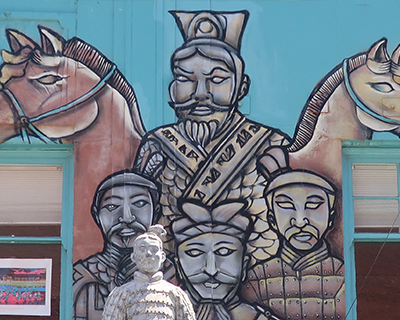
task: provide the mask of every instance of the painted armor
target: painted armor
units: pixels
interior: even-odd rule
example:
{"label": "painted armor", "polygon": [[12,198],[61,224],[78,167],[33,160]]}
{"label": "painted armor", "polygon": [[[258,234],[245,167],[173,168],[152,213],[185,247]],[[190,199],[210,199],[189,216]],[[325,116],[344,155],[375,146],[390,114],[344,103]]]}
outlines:
{"label": "painted armor", "polygon": [[115,287],[120,286],[132,280],[134,272],[137,270],[136,264],[131,260],[130,256],[132,252],[131,248],[122,250],[121,248],[116,247],[109,243],[107,243],[104,251],[93,255],[84,260],[80,260],[75,263],[73,271],[74,303],[74,320],[100,320],[106,300],[109,294]]}
{"label": "painted armor", "polygon": [[245,299],[252,303],[257,303],[269,308],[279,317],[286,319],[345,319],[346,312],[345,303],[344,263],[331,255],[327,243],[323,240],[320,247],[302,256],[294,250],[285,242],[279,255],[253,267],[248,273],[247,279],[243,284],[242,294]]}
{"label": "painted armor", "polygon": [[249,205],[248,211],[252,216],[255,223],[255,230],[250,239],[248,249],[255,261],[265,259],[276,252],[278,245],[277,236],[269,227],[266,215],[266,206],[263,194],[266,182],[263,176],[258,173],[256,167],[256,160],[269,146],[279,146],[287,143],[287,139],[280,131],[257,123],[247,119],[239,112],[234,112],[231,118],[213,139],[203,146],[197,143],[198,139],[187,139],[188,135],[183,126],[178,123],[161,127],[151,132],[144,138],[135,163],[135,169],[159,182],[162,187],[160,202],[163,214],[158,221],[166,227],[169,237],[164,244],[166,252],[170,255],[174,250],[170,231],[168,227],[171,221],[182,214],[177,210],[177,202],[178,198],[199,199],[206,205],[213,205],[228,199],[244,199],[248,201]]}

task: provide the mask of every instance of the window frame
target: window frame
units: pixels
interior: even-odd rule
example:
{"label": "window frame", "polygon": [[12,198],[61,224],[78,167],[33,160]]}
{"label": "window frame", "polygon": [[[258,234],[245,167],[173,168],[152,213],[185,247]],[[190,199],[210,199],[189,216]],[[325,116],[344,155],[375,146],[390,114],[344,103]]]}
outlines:
{"label": "window frame", "polygon": [[60,319],[72,319],[72,287],[73,255],[73,220],[74,212],[73,208],[74,204],[74,158],[73,145],[68,144],[52,145],[43,145],[7,144],[2,144],[0,147],[0,164],[46,165],[61,165],[63,169],[62,194],[62,207],[61,230],[60,236],[56,237],[26,237],[20,236],[16,237],[4,236],[0,236],[0,244],[59,244],[61,247],[61,263],[60,292],[60,304],[59,309]]}
{"label": "window frame", "polygon": [[353,202],[353,192],[352,167],[353,163],[397,163],[397,177],[399,206],[400,204],[400,179],[399,175],[400,153],[400,141],[370,140],[366,141],[350,140],[342,142],[342,176],[343,180],[342,184],[343,204],[343,226],[345,271],[346,294],[346,310],[347,318],[352,319],[357,319],[357,307],[356,276],[355,253],[355,242],[400,242],[400,233],[355,233]]}

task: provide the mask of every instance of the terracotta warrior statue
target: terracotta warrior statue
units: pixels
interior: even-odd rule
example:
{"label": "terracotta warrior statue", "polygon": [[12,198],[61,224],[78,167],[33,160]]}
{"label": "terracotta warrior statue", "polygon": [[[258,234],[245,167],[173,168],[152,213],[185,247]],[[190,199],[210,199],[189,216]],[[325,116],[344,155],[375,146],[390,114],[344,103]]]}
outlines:
{"label": "terracotta warrior statue", "polygon": [[131,256],[132,260],[136,263],[138,270],[134,274],[134,280],[114,289],[110,294],[106,302],[103,313],[102,320],[195,320],[195,316],[193,308],[187,294],[180,288],[164,280],[163,279],[163,272],[159,271],[165,260],[166,256],[163,250],[163,244],[161,238],[166,233],[164,229],[161,225],[149,226],[149,231],[137,237],[133,244],[133,252]]}

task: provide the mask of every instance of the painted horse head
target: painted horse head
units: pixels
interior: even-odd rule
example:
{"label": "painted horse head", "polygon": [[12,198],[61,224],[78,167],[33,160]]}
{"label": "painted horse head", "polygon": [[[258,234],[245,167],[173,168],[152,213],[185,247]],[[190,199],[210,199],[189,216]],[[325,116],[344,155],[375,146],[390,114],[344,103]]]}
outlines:
{"label": "painted horse head", "polygon": [[[387,41],[384,37],[371,46],[369,50],[355,55],[345,60],[324,77],[317,85],[311,94],[300,116],[292,143],[288,150],[295,153],[312,141],[317,124],[320,118],[322,109],[328,104],[333,108],[344,108],[340,105],[350,105],[356,115],[358,124],[354,122],[354,126],[359,126],[359,131],[365,131],[364,135],[345,136],[337,137],[333,136],[330,138],[351,139],[356,139],[362,136],[370,139],[374,131],[388,131],[400,136],[400,44],[394,51],[391,58],[387,52]],[[334,126],[334,118],[328,124]],[[339,90],[342,86],[345,90]],[[335,120],[341,122],[340,118]]]}
{"label": "painted horse head", "polygon": [[382,39],[373,45],[368,52],[366,63],[352,72],[350,76],[345,72],[345,81],[346,87],[350,95],[357,104],[357,114],[360,121],[365,125],[374,131],[392,131],[397,129],[400,125],[400,67],[399,62],[400,46],[397,47],[390,58],[387,52],[386,45],[386,39]]}
{"label": "painted horse head", "polygon": [[[3,63],[1,67],[0,83],[2,87],[0,103],[0,123],[4,127],[0,131],[6,131],[7,124],[13,123],[14,132],[5,134],[0,141],[5,141],[13,135],[18,135],[20,131],[29,131],[29,134],[52,139],[69,137],[84,130],[93,124],[101,111],[96,97],[106,86],[111,87],[120,93],[126,101],[130,116],[128,121],[132,122],[133,129],[139,137],[145,132],[142,124],[133,89],[112,62],[110,61],[96,49],[78,38],[73,38],[67,41],[59,34],[48,28],[39,25],[41,45],[17,30],[7,29],[6,33],[11,51],[2,51]],[[11,106],[9,111],[6,104]]]}

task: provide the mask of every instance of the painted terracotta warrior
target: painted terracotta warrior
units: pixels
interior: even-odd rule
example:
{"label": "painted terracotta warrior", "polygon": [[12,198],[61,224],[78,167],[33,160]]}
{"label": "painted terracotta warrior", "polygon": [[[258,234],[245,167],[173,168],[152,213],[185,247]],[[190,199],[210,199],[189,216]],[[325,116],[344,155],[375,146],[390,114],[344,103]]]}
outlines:
{"label": "painted terracotta warrior", "polygon": [[95,194],[92,207],[92,216],[102,232],[104,240],[104,248],[102,252],[93,255],[83,260],[77,261],[74,265],[73,275],[74,279],[73,287],[74,301],[74,319],[100,320],[106,298],[114,288],[128,282],[132,279],[137,267],[130,257],[134,240],[140,235],[146,232],[152,223],[159,196],[156,185],[148,179],[130,171],[123,171],[112,174],[100,183]]}
{"label": "painted terracotta warrior", "polygon": [[163,247],[162,241],[160,237],[165,231],[161,225],[156,225],[150,227],[148,232],[136,238],[133,245],[132,259],[139,269],[134,274],[134,279],[128,283],[113,290],[107,300],[104,310],[102,320],[165,320],[196,320],[192,305],[188,297],[184,291],[178,287],[164,280],[163,279],[163,272],[159,271],[166,257],[162,247]]}
{"label": "painted terracotta warrior", "polygon": [[245,277],[250,257],[246,250],[246,244],[253,224],[251,218],[246,211],[247,203],[242,201],[226,201],[213,208],[205,206],[197,199],[180,204],[180,210],[185,214],[172,223],[172,228],[175,239],[176,251],[176,262],[178,274],[192,301],[196,311],[196,320],[212,320],[216,319],[237,320],[266,320],[278,319],[267,310],[258,306],[253,306],[245,302],[240,296],[238,291],[241,282]]}
{"label": "painted terracotta warrior", "polygon": [[[257,233],[253,233],[248,246],[253,258],[261,260],[269,257],[277,248],[277,237],[269,228],[266,215],[266,206],[262,195],[265,185],[265,179],[256,171],[256,157],[262,154],[265,149],[272,145],[281,145],[286,143],[285,136],[279,131],[249,120],[238,111],[239,101],[247,94],[250,82],[249,78],[244,72],[244,62],[240,54],[241,37],[248,18],[248,11],[232,12],[212,12],[208,11],[192,12],[172,11],[185,42],[174,53],[171,58],[171,67],[174,78],[169,87],[170,103],[178,119],[177,123],[158,128],[147,134],[143,140],[135,164],[136,169],[156,179],[162,186],[162,194],[160,200],[163,218],[159,221],[166,227],[175,218],[181,214],[177,208],[177,200],[181,198],[198,200],[208,207],[229,199],[245,199],[249,204],[248,210],[255,221]],[[172,256],[173,245],[171,240],[165,247]]]}
{"label": "painted terracotta warrior", "polygon": [[324,238],[327,231],[333,226],[335,195],[335,187],[322,177],[308,171],[294,170],[279,175],[271,181],[266,189],[265,194],[269,210],[268,217],[270,224],[280,237],[281,245],[277,255],[255,266],[249,271],[247,280],[244,284],[242,292],[244,298],[251,302],[258,303],[270,308],[280,317],[287,319],[345,319],[344,265],[343,261],[333,256],[330,251],[329,245]]}

